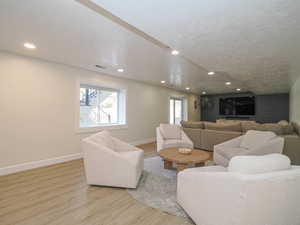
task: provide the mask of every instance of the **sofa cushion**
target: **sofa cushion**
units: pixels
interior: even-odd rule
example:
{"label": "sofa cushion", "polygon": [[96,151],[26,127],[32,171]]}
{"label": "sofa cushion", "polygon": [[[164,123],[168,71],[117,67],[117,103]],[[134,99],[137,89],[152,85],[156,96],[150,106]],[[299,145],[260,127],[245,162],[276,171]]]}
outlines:
{"label": "sofa cushion", "polygon": [[282,134],[283,135],[289,135],[294,133],[295,132],[294,129],[293,125],[290,123],[286,124],[278,124],[281,126]]}
{"label": "sofa cushion", "polygon": [[298,123],[294,122],[292,122],[292,124],[296,133],[300,136],[300,125]]}
{"label": "sofa cushion", "polygon": [[160,124],[160,129],[161,133],[165,140],[166,139],[181,139],[181,130],[180,126],[176,125],[166,124]]}
{"label": "sofa cushion", "polygon": [[254,121],[243,121],[242,123],[241,121],[242,132],[245,133],[249,130],[257,130],[260,124]]}
{"label": "sofa cushion", "polygon": [[241,132],[241,123],[239,122],[233,122],[229,123],[229,122],[224,123],[220,123],[206,122],[204,123],[205,129],[211,130],[228,131],[232,131]]}
{"label": "sofa cushion", "polygon": [[240,122],[241,123],[245,122],[248,123],[246,122],[251,123],[257,123],[255,121],[249,120],[233,120],[223,119],[219,119],[215,121],[218,123],[231,123]]}
{"label": "sofa cushion", "polygon": [[204,130],[201,131],[201,149],[210,150],[208,151],[213,151],[214,147],[214,146],[219,144],[237,137],[241,135],[242,134],[241,132],[227,131],[220,131],[204,129]]}
{"label": "sofa cushion", "polygon": [[287,156],[280,154],[268,154],[270,155],[258,156],[236,156],[231,159],[229,163],[228,170],[230,172],[236,172],[244,174],[253,174],[266,173],[276,171],[286,170],[291,168],[291,164],[290,160]]}
{"label": "sofa cushion", "polygon": [[240,147],[248,149],[253,149],[260,146],[265,144],[271,139],[277,136],[276,135],[276,134],[270,131],[261,131],[249,130],[251,131],[247,131],[241,142]]}
{"label": "sofa cushion", "polygon": [[183,132],[188,136],[193,143],[195,148],[200,148],[202,147],[201,142],[201,134],[203,130],[203,129],[186,128],[183,128]]}
{"label": "sofa cushion", "polygon": [[266,123],[262,124],[259,126],[259,130],[262,131],[271,131],[278,135],[282,135],[282,133],[283,135],[282,126],[276,123]]}
{"label": "sofa cushion", "polygon": [[260,124],[255,122],[254,124],[253,122],[251,123],[243,122],[242,124],[242,128],[243,132],[246,132],[250,130],[267,131],[271,131],[277,134],[278,135],[282,135],[283,133],[283,131],[282,126],[277,123],[268,123]]}
{"label": "sofa cushion", "polygon": [[204,127],[204,125],[202,121],[181,121],[181,123],[182,127],[187,128],[194,128],[203,129]]}

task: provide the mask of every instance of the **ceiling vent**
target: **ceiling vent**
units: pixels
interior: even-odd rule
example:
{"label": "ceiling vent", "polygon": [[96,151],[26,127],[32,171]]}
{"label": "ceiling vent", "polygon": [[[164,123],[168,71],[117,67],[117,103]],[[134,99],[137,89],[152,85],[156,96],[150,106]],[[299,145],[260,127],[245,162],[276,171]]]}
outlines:
{"label": "ceiling vent", "polygon": [[106,69],[106,67],[99,65],[95,65],[95,67],[102,69]]}

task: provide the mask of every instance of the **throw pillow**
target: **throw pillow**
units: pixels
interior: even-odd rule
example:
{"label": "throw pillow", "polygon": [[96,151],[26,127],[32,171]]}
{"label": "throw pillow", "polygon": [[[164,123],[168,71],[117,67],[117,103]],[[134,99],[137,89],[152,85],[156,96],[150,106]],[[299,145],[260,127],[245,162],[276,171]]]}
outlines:
{"label": "throw pillow", "polygon": [[285,120],[282,120],[277,123],[280,125],[285,126],[289,124],[289,122]]}
{"label": "throw pillow", "polygon": [[231,159],[229,163],[228,170],[230,172],[236,172],[244,174],[255,174],[266,173],[276,171],[286,170],[291,168],[291,163],[290,159],[286,156],[281,154],[268,154],[270,155],[258,156],[236,156]]}

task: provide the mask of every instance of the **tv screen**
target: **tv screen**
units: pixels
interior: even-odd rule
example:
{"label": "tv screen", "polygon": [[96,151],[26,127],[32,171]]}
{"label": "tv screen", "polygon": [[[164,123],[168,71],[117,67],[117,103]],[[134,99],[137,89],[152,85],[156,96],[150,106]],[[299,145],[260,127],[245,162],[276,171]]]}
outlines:
{"label": "tv screen", "polygon": [[253,96],[248,96],[244,97],[238,97],[222,98],[220,99],[219,106],[220,115],[226,115],[230,116],[234,115],[238,116],[239,115],[255,115],[255,97]]}

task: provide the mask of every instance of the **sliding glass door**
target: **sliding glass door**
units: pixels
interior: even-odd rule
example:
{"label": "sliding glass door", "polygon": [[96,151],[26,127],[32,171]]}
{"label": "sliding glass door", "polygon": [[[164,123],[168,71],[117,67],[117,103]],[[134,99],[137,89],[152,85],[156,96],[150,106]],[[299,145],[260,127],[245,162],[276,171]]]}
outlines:
{"label": "sliding glass door", "polygon": [[181,122],[183,119],[183,103],[183,99],[175,98],[170,98],[170,112],[169,119],[170,124],[180,124],[180,120]]}

